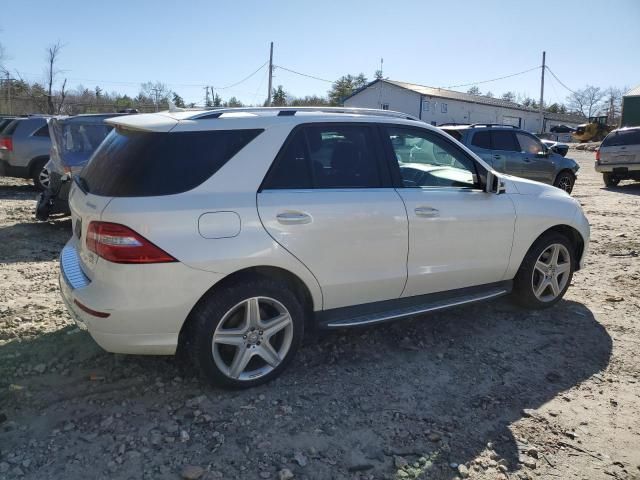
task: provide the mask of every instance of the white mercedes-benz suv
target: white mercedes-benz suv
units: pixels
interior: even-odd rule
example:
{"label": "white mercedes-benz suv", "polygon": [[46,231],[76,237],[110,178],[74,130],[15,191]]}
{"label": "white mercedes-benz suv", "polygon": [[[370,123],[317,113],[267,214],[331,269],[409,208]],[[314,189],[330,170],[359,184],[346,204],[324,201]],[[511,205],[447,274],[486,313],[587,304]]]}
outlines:
{"label": "white mercedes-benz suv", "polygon": [[363,326],[510,294],[530,309],[548,307],[561,300],[584,257],[589,239],[589,225],[577,201],[556,187],[496,173],[470,150],[437,129],[404,114],[386,111],[318,108],[267,108],[182,111],[119,117],[107,121],[116,126],[75,181],[70,195],[73,235],[61,253],[60,291],[72,316],[108,352],[139,354],[174,354],[179,348],[189,354],[204,375],[217,384],[247,388],[275,378],[291,361],[307,330]]}

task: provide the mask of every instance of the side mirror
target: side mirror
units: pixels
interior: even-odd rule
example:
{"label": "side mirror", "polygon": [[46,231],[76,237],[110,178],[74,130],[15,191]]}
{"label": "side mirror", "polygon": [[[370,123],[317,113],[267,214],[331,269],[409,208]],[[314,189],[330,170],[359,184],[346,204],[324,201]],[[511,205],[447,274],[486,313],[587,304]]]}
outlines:
{"label": "side mirror", "polygon": [[503,180],[497,175],[493,171],[488,171],[486,177],[485,192],[497,194],[501,194],[506,192],[506,188]]}

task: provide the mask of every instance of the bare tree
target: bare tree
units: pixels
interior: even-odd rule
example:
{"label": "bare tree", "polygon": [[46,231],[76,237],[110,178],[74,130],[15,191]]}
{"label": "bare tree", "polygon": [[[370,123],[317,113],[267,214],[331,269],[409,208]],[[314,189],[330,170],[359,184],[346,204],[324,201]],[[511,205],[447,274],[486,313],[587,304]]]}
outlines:
{"label": "bare tree", "polygon": [[[52,115],[56,113],[56,106],[54,102],[54,96],[53,87],[58,73],[60,73],[56,65],[59,59],[59,56],[63,46],[59,40],[57,43],[50,46],[46,49],[47,68],[46,72],[47,80],[47,103],[48,113]],[[65,95],[64,90],[66,83],[66,78],[63,85],[63,89],[61,97],[62,99],[57,108],[58,112],[62,109]]]}
{"label": "bare tree", "polygon": [[60,100],[58,104],[57,111],[58,115],[59,114],[63,111],[62,110],[65,100],[67,93],[65,89],[66,87],[67,80],[65,77],[60,93]]}
{"label": "bare tree", "polygon": [[7,71],[5,67],[4,63],[6,60],[6,51],[3,45],[0,42],[0,73],[5,74]]}
{"label": "bare tree", "polygon": [[158,81],[156,82],[146,82],[141,84],[140,96],[141,96],[150,100],[155,104],[157,110],[161,104],[166,104],[168,108],[168,101],[170,96],[172,92],[164,83]]}
{"label": "bare tree", "polygon": [[567,97],[567,103],[570,110],[576,112],[581,113],[588,118],[597,115],[602,110],[602,101],[605,95],[604,91],[598,87],[587,85],[584,89],[578,90]]}
{"label": "bare tree", "polygon": [[624,92],[629,89],[626,87],[620,88],[611,86],[605,92],[605,101],[608,117],[607,122],[611,125],[615,125],[620,122],[622,105],[622,99]]}

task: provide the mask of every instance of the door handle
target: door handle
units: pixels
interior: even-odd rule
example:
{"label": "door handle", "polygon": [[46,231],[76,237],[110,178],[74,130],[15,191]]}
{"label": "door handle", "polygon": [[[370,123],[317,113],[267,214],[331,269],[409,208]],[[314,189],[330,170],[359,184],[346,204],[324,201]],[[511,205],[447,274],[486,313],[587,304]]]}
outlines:
{"label": "door handle", "polygon": [[300,224],[306,224],[312,222],[312,217],[308,214],[303,212],[293,211],[289,211],[285,212],[277,213],[276,218],[278,222],[285,225]]}
{"label": "door handle", "polygon": [[414,211],[416,215],[422,217],[431,218],[438,217],[439,215],[439,210],[429,207],[416,207]]}
{"label": "door handle", "polygon": [[524,158],[524,162],[527,163],[531,163],[532,160],[529,158]]}
{"label": "door handle", "polygon": [[501,155],[495,154],[493,156],[494,159],[501,159],[502,157]]}

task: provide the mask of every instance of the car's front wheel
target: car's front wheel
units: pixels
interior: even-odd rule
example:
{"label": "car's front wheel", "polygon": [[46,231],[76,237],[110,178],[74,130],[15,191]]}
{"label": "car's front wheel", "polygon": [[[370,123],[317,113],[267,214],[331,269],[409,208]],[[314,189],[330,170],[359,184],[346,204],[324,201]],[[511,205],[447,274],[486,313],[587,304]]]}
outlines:
{"label": "car's front wheel", "polygon": [[575,176],[572,172],[568,171],[561,171],[557,176],[554,182],[554,186],[563,190],[569,194],[572,192],[575,182]]}
{"label": "car's front wheel", "polygon": [[571,282],[574,269],[575,262],[572,244],[563,234],[551,232],[540,237],[533,245],[527,253],[514,280],[514,299],[526,307],[539,309],[550,307],[556,303],[563,297]]}
{"label": "car's front wheel", "polygon": [[198,305],[192,313],[189,343],[187,347],[194,361],[213,384],[241,388],[247,388],[268,382],[279,375],[291,361],[302,340],[304,323],[302,306],[295,295],[283,283],[260,277],[215,290]]}
{"label": "car's front wheel", "polygon": [[614,187],[618,185],[620,181],[620,178],[616,177],[610,173],[603,173],[603,180],[606,187]]}

